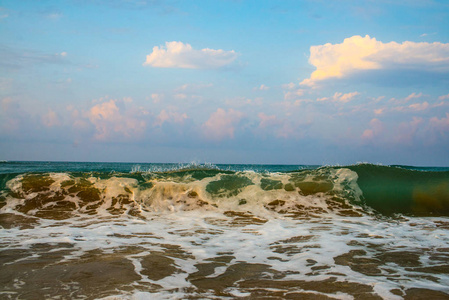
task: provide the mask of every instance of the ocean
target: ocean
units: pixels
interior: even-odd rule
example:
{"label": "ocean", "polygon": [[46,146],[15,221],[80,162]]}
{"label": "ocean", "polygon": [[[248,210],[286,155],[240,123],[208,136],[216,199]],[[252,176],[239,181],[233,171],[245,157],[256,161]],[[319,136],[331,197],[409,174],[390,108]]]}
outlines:
{"label": "ocean", "polygon": [[49,162],[0,162],[0,299],[345,299],[449,299],[449,168],[360,164],[344,166],[171,164]]}

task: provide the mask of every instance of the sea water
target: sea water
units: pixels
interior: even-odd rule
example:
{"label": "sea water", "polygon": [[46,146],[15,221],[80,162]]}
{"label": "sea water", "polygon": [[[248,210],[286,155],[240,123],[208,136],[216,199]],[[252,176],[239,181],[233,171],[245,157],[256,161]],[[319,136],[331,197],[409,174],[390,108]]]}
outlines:
{"label": "sea water", "polygon": [[449,299],[449,168],[431,168],[361,164],[347,166],[166,164],[32,162],[0,162],[0,299],[317,299]]}

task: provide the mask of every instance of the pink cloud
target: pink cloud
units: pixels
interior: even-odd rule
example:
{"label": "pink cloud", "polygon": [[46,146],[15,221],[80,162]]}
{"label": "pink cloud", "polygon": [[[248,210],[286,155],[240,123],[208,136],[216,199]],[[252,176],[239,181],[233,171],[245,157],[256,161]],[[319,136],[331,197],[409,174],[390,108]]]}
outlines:
{"label": "pink cloud", "polygon": [[449,99],[449,94],[445,95],[443,95],[438,97],[438,100],[442,101],[443,100]]}
{"label": "pink cloud", "polygon": [[161,102],[162,98],[163,100],[164,95],[162,94],[153,93],[152,95],[151,93],[151,97],[152,99],[154,104],[156,104],[160,102]]}
{"label": "pink cloud", "polygon": [[409,105],[409,108],[413,110],[420,111],[427,109],[429,107],[429,103],[428,102],[425,102],[421,103],[417,103]]}
{"label": "pink cloud", "polygon": [[24,116],[24,112],[22,111],[18,102],[10,97],[6,97],[1,100],[0,107],[1,107],[0,114],[0,129],[4,129],[6,131],[13,131],[19,129],[21,120]]}
{"label": "pink cloud", "polygon": [[57,115],[53,110],[49,109],[48,113],[43,116],[42,115],[42,120],[43,124],[47,127],[52,127],[57,126],[61,124]]}
{"label": "pink cloud", "polygon": [[349,101],[353,100],[353,98],[361,94],[358,92],[352,92],[350,93],[345,93],[347,94],[339,93],[335,93],[333,97],[333,100],[338,102],[345,103],[349,102]]}
{"label": "pink cloud", "polygon": [[285,92],[284,93],[284,100],[289,100],[296,99],[304,95],[304,90],[302,89],[295,89],[297,90],[292,90]]}
{"label": "pink cloud", "polygon": [[413,117],[412,121],[399,124],[398,129],[398,131],[395,137],[396,142],[403,144],[407,144],[406,143],[410,144],[413,140],[420,126],[423,122],[423,118]]}
{"label": "pink cloud", "polygon": [[353,100],[356,96],[360,95],[360,93],[356,91],[354,92],[347,93],[335,92],[334,94],[332,97],[332,98],[327,97],[317,98],[318,103],[319,102],[331,100],[334,102],[347,103]]}
{"label": "pink cloud", "polygon": [[361,137],[365,140],[371,140],[382,133],[384,131],[384,127],[383,122],[376,118],[373,118],[370,122],[369,124],[370,128],[366,129],[363,133]]}
{"label": "pink cloud", "polygon": [[259,113],[258,116],[260,120],[259,127],[261,128],[265,128],[270,126],[275,125],[279,123],[275,115],[266,115],[266,114],[262,112],[263,113]]}
{"label": "pink cloud", "polygon": [[163,123],[168,122],[179,123],[183,123],[188,117],[186,113],[182,113],[182,114],[175,111],[166,111],[164,108],[156,118],[155,122],[154,123],[155,126],[162,126]]}
{"label": "pink cloud", "polygon": [[449,132],[449,113],[446,113],[446,118],[442,117],[444,118],[439,119],[436,117],[431,118],[430,121],[430,125],[434,128],[441,132],[441,134],[444,134],[444,132]]}
{"label": "pink cloud", "polygon": [[203,132],[206,138],[217,141],[222,140],[228,138],[232,139],[234,137],[235,127],[245,115],[241,112],[233,109],[229,109],[226,112],[223,108],[218,108],[202,126]]}
{"label": "pink cloud", "polygon": [[146,122],[143,120],[139,120],[138,116],[131,112],[126,111],[122,112],[116,104],[117,100],[111,100],[93,106],[87,113],[88,118],[95,127],[96,131],[94,138],[98,140],[106,140],[113,137],[115,135],[123,136],[127,138],[132,138],[142,134],[146,126]]}
{"label": "pink cloud", "polygon": [[423,95],[422,93],[416,94],[417,93],[413,93],[411,94],[404,99],[406,103],[407,102],[410,101],[412,99],[414,99],[422,97]]}

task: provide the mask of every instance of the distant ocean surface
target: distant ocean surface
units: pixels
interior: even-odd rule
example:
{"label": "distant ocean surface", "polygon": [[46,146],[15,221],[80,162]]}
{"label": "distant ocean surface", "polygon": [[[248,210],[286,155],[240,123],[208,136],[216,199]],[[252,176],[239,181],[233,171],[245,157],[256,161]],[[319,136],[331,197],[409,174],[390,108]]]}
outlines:
{"label": "distant ocean surface", "polygon": [[5,162],[0,163],[0,299],[288,299],[449,299],[449,167],[434,167],[388,166],[368,164],[344,166],[181,164],[48,162]]}

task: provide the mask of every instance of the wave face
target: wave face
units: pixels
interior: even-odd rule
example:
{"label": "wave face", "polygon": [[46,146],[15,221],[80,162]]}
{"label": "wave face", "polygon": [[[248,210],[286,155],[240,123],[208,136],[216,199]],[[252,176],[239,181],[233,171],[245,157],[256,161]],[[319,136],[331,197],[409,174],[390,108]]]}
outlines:
{"label": "wave face", "polygon": [[51,163],[0,162],[0,299],[9,299],[347,299],[449,299],[449,169],[361,164],[350,166],[282,166],[169,164],[69,163]]}
{"label": "wave face", "polygon": [[162,171],[140,171],[138,167],[132,172],[55,172],[0,175],[0,182],[3,186],[0,202],[3,211],[10,210],[43,218],[65,219],[75,215],[110,214],[126,214],[137,215],[145,211],[179,211],[194,210],[247,211],[258,214],[272,212],[293,216],[329,213],[356,216],[364,214],[380,213],[389,216],[396,214],[423,216],[449,216],[449,171],[421,171],[395,167],[363,164],[345,167],[325,167],[285,172],[264,172],[224,170],[217,167],[206,166]]}
{"label": "wave face", "polygon": [[367,205],[384,214],[388,215],[398,213],[409,215],[428,216],[449,216],[449,170],[446,168],[430,168],[392,167],[365,164],[347,167],[352,171],[356,172],[358,176],[357,183],[363,193],[363,199]]}

